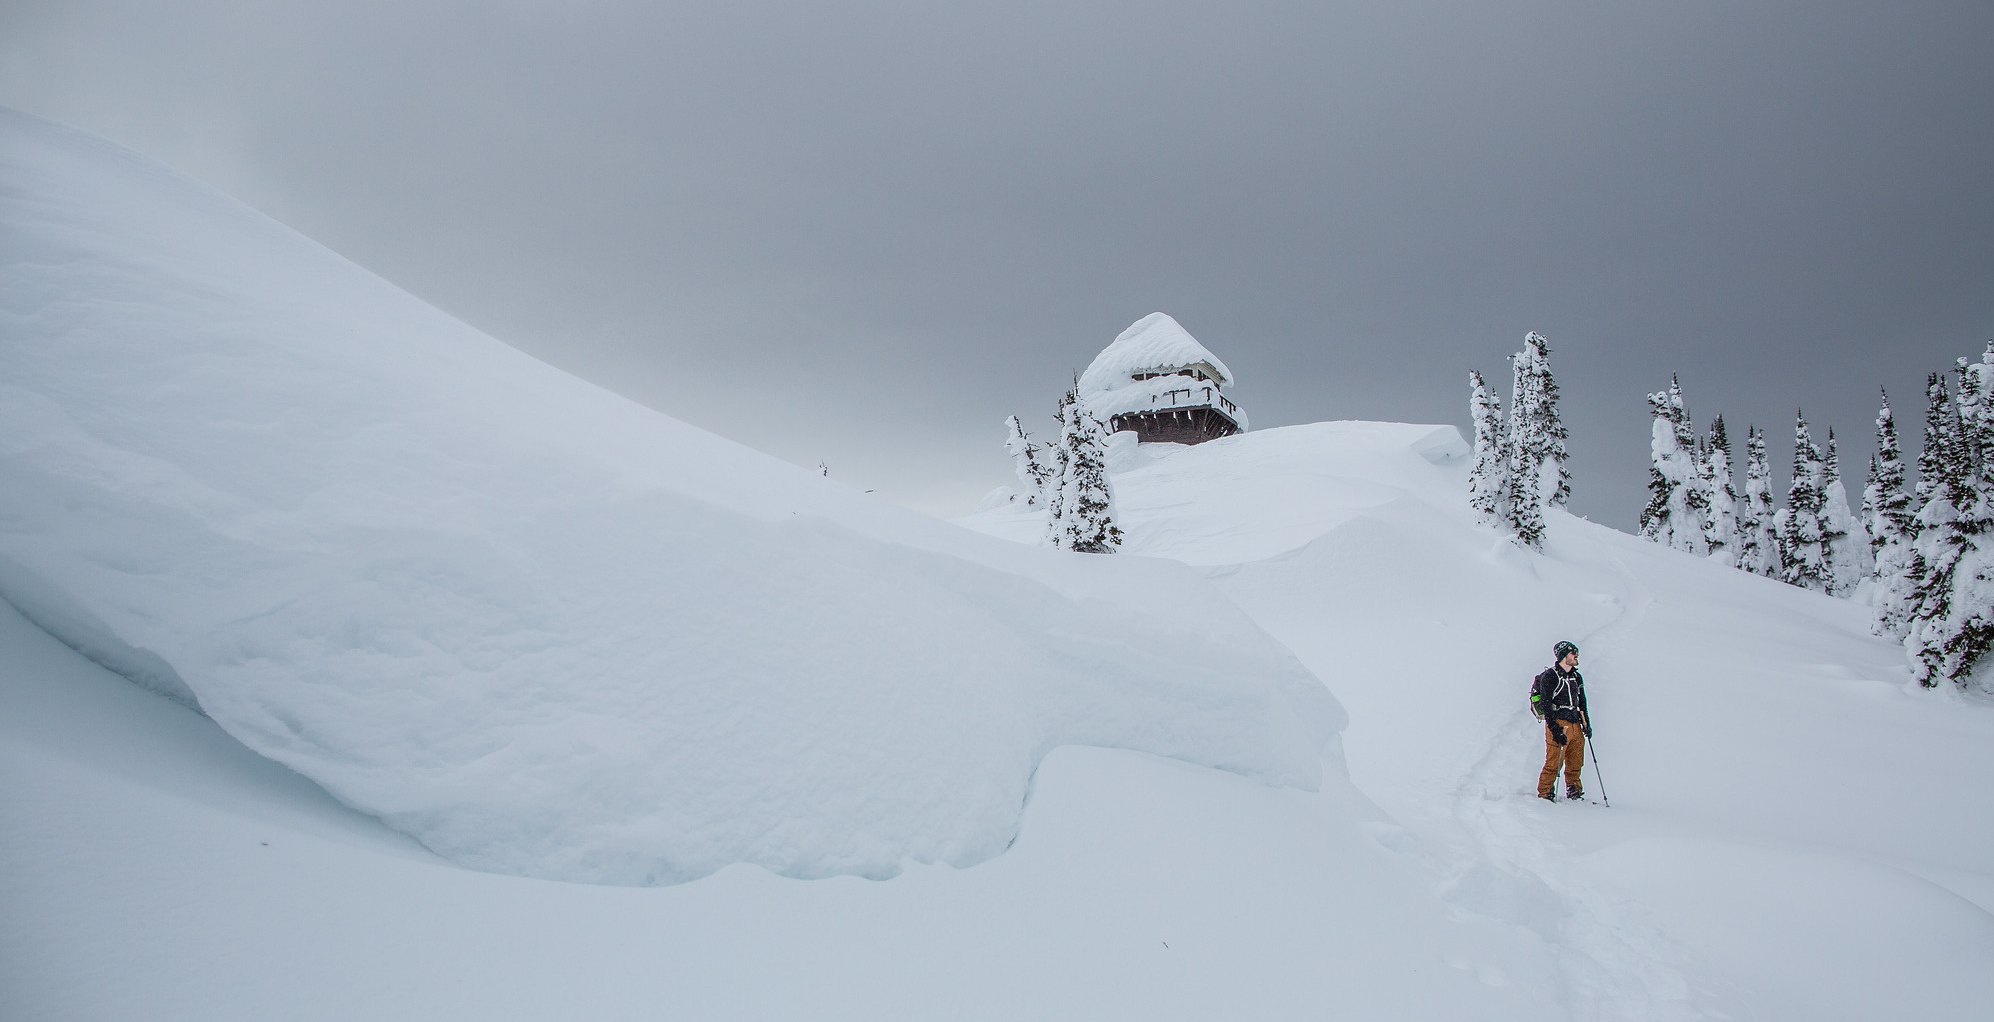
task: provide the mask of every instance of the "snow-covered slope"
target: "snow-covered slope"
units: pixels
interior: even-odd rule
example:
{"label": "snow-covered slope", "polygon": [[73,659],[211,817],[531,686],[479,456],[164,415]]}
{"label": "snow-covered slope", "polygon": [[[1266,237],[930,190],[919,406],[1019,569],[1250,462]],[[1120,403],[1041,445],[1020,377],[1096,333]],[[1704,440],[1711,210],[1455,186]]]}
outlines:
{"label": "snow-covered slope", "polygon": [[[1994,1000],[1994,977],[1980,964],[1994,948],[1994,823],[1982,781],[1994,773],[1994,707],[1912,687],[1898,646],[1868,635],[1866,609],[1737,572],[1554,511],[1545,555],[1527,554],[1473,523],[1464,498],[1468,449],[1455,428],[1344,421],[1260,431],[1188,448],[1117,442],[1110,458],[1130,551],[1203,565],[1206,575],[1314,670],[1351,714],[1343,742],[1353,780],[1399,822],[1454,856],[1448,890],[1465,904],[1532,928],[1558,945],[1558,982],[1577,1018],[1978,1018]],[[1581,645],[1596,731],[1590,793],[1613,807],[1546,805],[1532,797],[1542,754],[1541,728],[1525,709],[1528,683],[1564,637]],[[967,521],[974,528],[1023,540],[1038,534],[1030,514],[1004,502]]]}
{"label": "snow-covered slope", "polygon": [[[1672,1020],[1979,1019],[1994,1000],[1994,822],[1982,808],[1994,761],[1994,707],[1910,688],[1897,650],[1868,636],[1856,607],[1734,573],[1554,512],[1545,555],[1518,551],[1467,518],[1464,444],[1452,427],[1323,422],[1180,448],[1118,443],[1110,455],[1132,555],[1062,556],[1034,547],[1040,524],[1008,505],[967,523],[1016,544],[905,515],[564,378],[458,325],[267,221],[103,144],[9,114],[0,124],[0,596],[0,646],[0,1018],[60,1020],[878,1018]],[[1590,788],[1612,808],[1531,798],[1541,744],[1523,689],[1559,637],[1580,642],[1598,729]],[[650,888],[578,885],[464,869],[463,861],[558,876],[699,879]],[[324,792],[420,834],[445,860]],[[127,681],[198,700],[213,721]]]}
{"label": "snow-covered slope", "polygon": [[[602,883],[675,883],[741,861],[800,876],[893,874],[906,859],[970,864],[1011,842],[1031,772],[1046,751],[1068,743],[1139,749],[1310,788],[1341,713],[1287,653],[1188,572],[1166,562],[1034,556],[873,501],[584,384],[478,334],[258,214],[109,145],[15,113],[0,114],[0,226],[7,275],[0,301],[0,594],[75,649],[202,710],[236,738],[455,860],[491,870]],[[1159,588],[1182,594],[1165,610],[1137,606]]]}
{"label": "snow-covered slope", "polygon": [[645,889],[562,884],[458,869],[334,802],[295,775],[248,753],[207,721],[83,661],[0,606],[0,890],[0,1018],[56,1022],[144,1019],[150,1022],[349,1022],[354,1019],[466,1020],[831,1019],[1066,1019],[1557,1018],[1555,989],[1527,980],[1551,967],[1548,947],[1436,895],[1423,852],[1345,783],[1303,793],[1135,753],[1071,747],[1052,752],[1036,775],[1021,834],[1005,854],[967,870],[915,864],[887,883],[844,877],[804,883],[740,865],[685,884]]}

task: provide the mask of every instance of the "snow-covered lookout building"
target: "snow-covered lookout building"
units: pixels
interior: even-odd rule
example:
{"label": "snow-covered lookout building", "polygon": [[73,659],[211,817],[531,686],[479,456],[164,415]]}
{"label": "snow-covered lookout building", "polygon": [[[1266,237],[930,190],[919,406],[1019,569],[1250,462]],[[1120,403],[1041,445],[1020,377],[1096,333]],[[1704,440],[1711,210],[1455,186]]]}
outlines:
{"label": "snow-covered lookout building", "polygon": [[1136,321],[1099,354],[1078,379],[1080,395],[1093,414],[1107,420],[1112,431],[1133,430],[1140,441],[1195,444],[1248,430],[1247,416],[1223,393],[1235,380],[1225,365],[1166,313],[1156,312]]}

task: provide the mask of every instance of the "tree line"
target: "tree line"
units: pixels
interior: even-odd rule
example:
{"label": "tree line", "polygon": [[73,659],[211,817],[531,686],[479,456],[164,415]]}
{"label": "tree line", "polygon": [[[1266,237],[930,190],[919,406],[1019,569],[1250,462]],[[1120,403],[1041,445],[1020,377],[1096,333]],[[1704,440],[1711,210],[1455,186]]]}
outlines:
{"label": "tree line", "polygon": [[[1915,483],[1910,482],[1887,392],[1878,411],[1876,444],[1859,508],[1852,510],[1840,472],[1836,436],[1829,428],[1823,445],[1815,441],[1803,411],[1796,413],[1791,477],[1784,506],[1776,506],[1764,430],[1748,425],[1741,490],[1728,431],[1721,414],[1699,435],[1688,415],[1679,379],[1647,398],[1652,417],[1649,498],[1639,517],[1639,534],[1650,541],[1798,587],[1868,603],[1875,633],[1902,641],[1914,676],[1925,687],[1967,683],[1994,640],[1994,340],[1979,361],[1959,359],[1951,372],[1928,375],[1925,424]],[[1509,412],[1477,371],[1469,373],[1474,440],[1468,500],[1480,522],[1497,528],[1528,549],[1543,549],[1546,509],[1567,505],[1571,492],[1567,445],[1547,339],[1533,331],[1513,356]],[[1046,543],[1062,549],[1110,554],[1122,545],[1105,457],[1107,426],[1088,409],[1075,387],[1058,402],[1059,438],[1043,447],[1031,442],[1015,415],[1007,420],[1007,446],[1014,459],[1027,504],[1047,511]]]}
{"label": "tree line", "polygon": [[[1927,688],[1949,681],[1964,686],[1994,642],[1994,341],[1978,363],[1960,358],[1951,372],[1928,375],[1925,429],[1912,484],[1886,392],[1876,418],[1877,438],[1859,508],[1852,509],[1841,477],[1836,436],[1828,429],[1824,446],[1815,440],[1803,412],[1796,412],[1791,480],[1783,507],[1776,505],[1764,430],[1748,426],[1741,489],[1723,416],[1699,435],[1687,414],[1679,379],[1673,377],[1667,390],[1647,395],[1653,422],[1649,498],[1639,518],[1639,534],[1653,542],[1802,588],[1865,602],[1873,609],[1875,633],[1902,641],[1914,677]],[[1510,414],[1476,371],[1469,374],[1475,453],[1468,484],[1469,502],[1477,517],[1531,550],[1543,548],[1545,508],[1563,505],[1571,494],[1565,443],[1546,339],[1533,332],[1512,360]]]}
{"label": "tree line", "polygon": [[1903,641],[1914,677],[1928,688],[1947,681],[1965,685],[1994,639],[1994,569],[1988,537],[1994,533],[1994,341],[1980,362],[1959,359],[1953,371],[1928,375],[1926,421],[1915,483],[1909,483],[1898,430],[1885,392],[1876,420],[1876,453],[1871,458],[1859,510],[1852,511],[1839,472],[1834,433],[1830,429],[1825,450],[1813,440],[1803,413],[1796,415],[1792,479],[1784,508],[1772,508],[1763,432],[1748,429],[1745,493],[1734,490],[1722,417],[1700,438],[1687,423],[1678,382],[1649,398],[1654,415],[1650,499],[1640,518],[1643,537],[1804,588],[1868,602],[1875,633]]}

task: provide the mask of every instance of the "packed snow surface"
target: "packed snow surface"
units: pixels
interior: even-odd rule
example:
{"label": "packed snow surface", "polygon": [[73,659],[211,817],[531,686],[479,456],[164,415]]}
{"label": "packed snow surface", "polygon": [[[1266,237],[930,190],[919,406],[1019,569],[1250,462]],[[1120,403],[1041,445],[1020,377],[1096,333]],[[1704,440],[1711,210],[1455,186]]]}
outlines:
{"label": "packed snow surface", "polygon": [[[1864,608],[1732,571],[1552,511],[1544,553],[1522,552],[1468,516],[1466,445],[1453,427],[1343,421],[1273,429],[1186,448],[1115,439],[1109,453],[1129,554],[1050,555],[1036,511],[1002,500],[964,524],[1013,544],[914,519],[548,372],[236,207],[97,143],[12,118],[0,149],[7,271],[0,314],[0,594],[0,682],[0,1018],[197,1020],[809,1018],[1700,1020],[1982,1019],[1994,1000],[1993,708],[1975,697],[1914,689],[1897,646],[1868,635]],[[448,806],[493,848],[599,849],[591,868],[661,868],[615,850],[655,846],[688,876],[734,841],[740,862],[686,883],[641,888],[567,884],[462,868],[327,797],[326,791],[440,844],[409,822]],[[1559,638],[1579,642],[1596,727],[1586,805],[1532,797],[1543,746],[1524,693]],[[980,820],[1009,846],[921,864],[919,848],[974,847]],[[790,879],[842,863],[891,881]],[[205,706],[203,718],[130,680]]]}
{"label": "packed snow surface", "polygon": [[[1980,1018],[1994,999],[1994,977],[1979,958],[1994,951],[1994,816],[1982,811],[1994,758],[1994,709],[1982,699],[1912,686],[1898,644],[1868,635],[1868,608],[1771,582],[1554,512],[1545,554],[1528,553],[1474,522],[1465,497],[1470,448],[1454,427],[1340,421],[1264,430],[1189,447],[1116,440],[1109,456],[1129,552],[1196,564],[1258,622],[1291,647],[1335,693],[1352,718],[1342,740],[1353,782],[1400,823],[1453,855],[1440,889],[1461,910],[1510,922],[1556,948],[1543,973],[1519,981],[1554,985],[1566,1017],[1582,1019],[1765,1019]],[[1525,704],[1529,682],[1560,638],[1580,644],[1597,740],[1585,768],[1591,796],[1613,805],[1545,804],[1533,797],[1544,741]],[[1029,543],[1039,512],[999,500],[965,524]],[[1494,1006],[1472,1017],[1523,1018]]]}
{"label": "packed snow surface", "polygon": [[480,335],[260,215],[101,142],[11,112],[0,116],[0,225],[7,270],[0,325],[0,594],[70,646],[207,714],[238,740],[457,861],[489,870],[620,885],[678,882],[742,861],[795,876],[892,875],[908,860],[974,864],[1012,841],[1034,767],[1065,743],[1147,750],[1285,785],[1316,787],[1341,711],[1290,655],[1193,574],[1172,562],[1033,554],[880,504],[601,391]]}

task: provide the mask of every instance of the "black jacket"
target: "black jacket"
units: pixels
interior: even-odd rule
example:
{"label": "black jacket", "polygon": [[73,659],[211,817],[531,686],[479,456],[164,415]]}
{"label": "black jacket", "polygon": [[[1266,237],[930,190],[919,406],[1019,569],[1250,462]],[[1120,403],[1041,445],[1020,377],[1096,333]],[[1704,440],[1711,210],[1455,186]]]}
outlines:
{"label": "black jacket", "polygon": [[1582,676],[1578,671],[1564,672],[1554,666],[1541,673],[1534,679],[1531,691],[1532,705],[1542,711],[1546,719],[1585,723],[1587,706]]}

